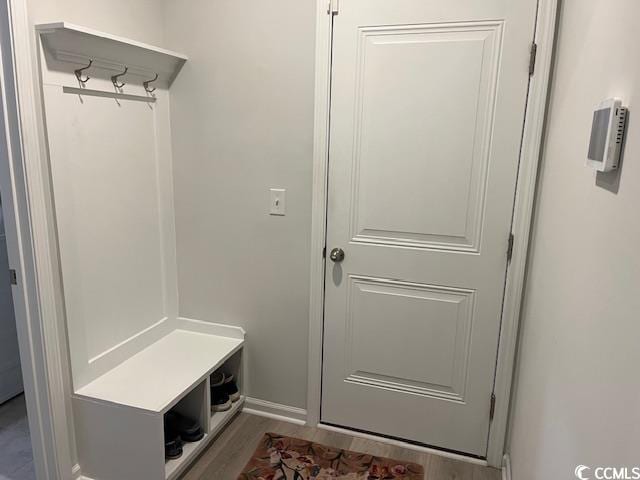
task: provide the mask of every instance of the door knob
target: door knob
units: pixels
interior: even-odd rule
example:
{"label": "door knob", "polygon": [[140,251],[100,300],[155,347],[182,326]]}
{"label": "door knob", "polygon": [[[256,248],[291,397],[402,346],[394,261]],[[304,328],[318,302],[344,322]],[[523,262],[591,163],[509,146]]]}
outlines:
{"label": "door knob", "polygon": [[344,251],[340,248],[335,248],[331,250],[330,255],[330,259],[334,262],[338,263],[343,261],[345,257],[345,255]]}

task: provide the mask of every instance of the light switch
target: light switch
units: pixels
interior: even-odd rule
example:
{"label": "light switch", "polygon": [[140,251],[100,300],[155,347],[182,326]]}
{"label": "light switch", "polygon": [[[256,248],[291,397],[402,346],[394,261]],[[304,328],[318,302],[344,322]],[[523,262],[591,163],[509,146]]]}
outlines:
{"label": "light switch", "polygon": [[284,216],[286,213],[286,189],[281,189],[272,188],[270,191],[270,215]]}

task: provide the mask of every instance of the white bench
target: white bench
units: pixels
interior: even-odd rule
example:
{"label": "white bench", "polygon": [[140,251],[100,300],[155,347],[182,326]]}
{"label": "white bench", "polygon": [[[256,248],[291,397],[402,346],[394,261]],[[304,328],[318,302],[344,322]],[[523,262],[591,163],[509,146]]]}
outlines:
{"label": "white bench", "polygon": [[[235,374],[241,391],[242,349],[245,338],[235,338],[177,329],[75,392],[73,402],[76,424],[78,450],[83,461],[82,468],[83,476],[97,480],[173,480],[179,476],[242,406],[244,397],[234,404],[232,410],[210,414],[210,375],[226,362],[225,368]],[[177,460],[165,461],[163,417],[171,408],[200,422],[206,436],[201,441],[184,445],[183,455]]]}

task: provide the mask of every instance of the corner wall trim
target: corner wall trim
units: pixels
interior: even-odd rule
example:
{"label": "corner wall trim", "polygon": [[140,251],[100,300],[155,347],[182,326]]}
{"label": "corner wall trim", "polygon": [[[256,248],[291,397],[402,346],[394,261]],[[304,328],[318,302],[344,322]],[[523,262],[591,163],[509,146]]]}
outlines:
{"label": "corner wall trim", "polygon": [[510,458],[509,454],[505,454],[503,457],[502,476],[502,480],[511,480],[511,465]]}
{"label": "corner wall trim", "polygon": [[329,141],[330,88],[333,15],[327,15],[326,0],[316,0],[315,98],[314,103],[314,132],[312,204],[310,274],[309,325],[308,345],[309,353],[307,387],[307,424],[314,425],[320,422],[323,330],[325,260],[322,253],[325,245],[326,225],[326,213]]}
{"label": "corner wall trim", "polygon": [[307,411],[304,409],[271,402],[263,400],[247,397],[244,404],[243,412],[296,424],[297,425],[305,425],[306,423]]}
{"label": "corner wall trim", "polygon": [[487,459],[490,465],[499,468],[503,460],[509,416],[509,411],[521,308],[528,255],[529,243],[538,174],[538,168],[543,138],[548,94],[554,49],[558,0],[539,0],[535,36],[537,46],[537,62],[536,71],[531,80],[524,128],[512,227],[512,232],[515,236],[512,259],[508,270],[503,307],[494,389],[496,398],[495,415],[490,429]]}
{"label": "corner wall trim", "polygon": [[9,0],[0,6],[1,109],[2,153],[4,160],[0,164],[0,181],[3,191],[3,208],[5,215],[5,233],[11,268],[16,270],[19,281],[12,289],[27,407],[29,412],[29,425],[36,476],[41,480],[65,480],[69,478],[77,456],[76,452],[70,394],[70,379],[64,325],[64,306],[61,301],[61,288],[57,258],[55,222],[52,222],[45,129],[42,121],[37,70],[37,51],[26,0]]}

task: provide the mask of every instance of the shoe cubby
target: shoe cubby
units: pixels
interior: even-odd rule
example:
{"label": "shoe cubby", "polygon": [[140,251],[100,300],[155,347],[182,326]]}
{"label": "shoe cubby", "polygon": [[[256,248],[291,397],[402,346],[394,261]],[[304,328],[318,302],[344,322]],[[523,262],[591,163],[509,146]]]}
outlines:
{"label": "shoe cubby", "polygon": [[[200,331],[176,330],[77,391],[73,398],[79,454],[83,457],[83,477],[94,480],[121,480],[125,479],[176,480],[243,407],[244,397],[240,397],[226,412],[211,412],[211,375],[220,370],[233,375],[241,393],[244,334],[240,332],[232,337],[207,334]],[[165,459],[165,420],[171,411],[198,423],[204,434],[201,440],[183,443],[181,457],[169,460]]]}
{"label": "shoe cubby", "polygon": [[182,418],[196,423],[203,434],[202,438],[195,441],[191,441],[180,432],[179,428],[176,434],[181,438],[181,444],[182,453],[179,458],[171,459],[165,458],[165,479],[175,478],[208,443],[209,431],[208,427],[209,417],[209,410],[207,390],[210,384],[205,380],[199,384],[166,413],[164,415],[163,423],[165,438],[165,442],[168,441],[166,424],[170,422],[169,416],[177,414]]}
{"label": "shoe cubby", "polygon": [[221,373],[228,377],[229,375],[233,375],[233,380],[239,392],[239,397],[236,401],[232,401],[228,410],[222,411],[214,411],[213,399],[214,393],[213,388],[210,389],[211,400],[210,417],[210,425],[209,430],[214,437],[228,422],[232,418],[242,409],[245,398],[243,393],[242,374],[242,351],[239,351],[234,354],[218,369],[216,369],[210,378],[210,386],[213,387],[215,375]]}

